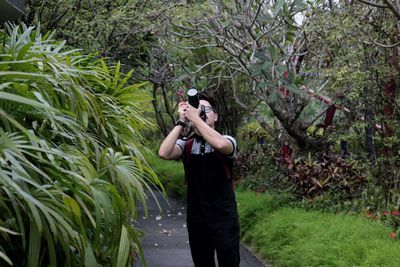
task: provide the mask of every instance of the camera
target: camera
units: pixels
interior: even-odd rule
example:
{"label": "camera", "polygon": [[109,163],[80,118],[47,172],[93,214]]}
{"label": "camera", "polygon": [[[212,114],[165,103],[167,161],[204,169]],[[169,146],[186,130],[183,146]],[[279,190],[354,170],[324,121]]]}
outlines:
{"label": "camera", "polygon": [[[188,90],[187,93],[188,102],[189,104],[197,109],[198,108],[200,103],[199,101],[199,97],[198,92],[196,89],[192,88]],[[200,117],[204,120],[202,121],[206,121],[207,117],[205,111],[204,106],[201,106],[201,108]]]}
{"label": "camera", "polygon": [[199,104],[199,98],[197,90],[193,88],[192,88],[187,91],[188,101],[188,103],[192,106],[196,108],[198,108]]}

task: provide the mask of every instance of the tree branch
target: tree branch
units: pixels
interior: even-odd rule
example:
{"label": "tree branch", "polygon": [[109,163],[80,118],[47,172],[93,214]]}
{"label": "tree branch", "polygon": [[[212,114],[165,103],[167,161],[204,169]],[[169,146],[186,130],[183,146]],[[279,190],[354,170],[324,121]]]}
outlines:
{"label": "tree branch", "polygon": [[377,3],[372,2],[365,0],[356,0],[358,1],[367,5],[368,5],[380,8],[388,8],[388,6],[379,4]]}
{"label": "tree branch", "polygon": [[391,1],[387,0],[383,0],[387,5],[389,8],[397,18],[399,21],[400,19],[400,14],[399,10],[395,7]]}
{"label": "tree branch", "polygon": [[363,41],[363,43],[370,45],[375,44],[373,45],[377,45],[383,48],[393,48],[400,45],[400,42],[398,42],[394,44],[387,45],[380,43],[376,41]]}

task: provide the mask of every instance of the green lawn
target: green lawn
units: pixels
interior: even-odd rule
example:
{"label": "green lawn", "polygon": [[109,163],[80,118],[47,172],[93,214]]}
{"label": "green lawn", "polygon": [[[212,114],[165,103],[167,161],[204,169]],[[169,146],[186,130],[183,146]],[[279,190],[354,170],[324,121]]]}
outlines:
{"label": "green lawn", "polygon": [[238,201],[243,242],[247,243],[256,249],[267,261],[272,262],[273,266],[396,266],[400,266],[400,242],[389,238],[390,229],[376,222],[357,216],[305,211],[304,210],[285,207],[282,201],[278,201],[269,195],[240,191],[235,192]]}

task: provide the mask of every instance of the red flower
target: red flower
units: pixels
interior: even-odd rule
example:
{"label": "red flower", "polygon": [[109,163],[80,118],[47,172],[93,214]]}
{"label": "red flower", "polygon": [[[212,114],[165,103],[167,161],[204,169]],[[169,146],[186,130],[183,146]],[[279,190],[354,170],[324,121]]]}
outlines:
{"label": "red flower", "polygon": [[394,210],[390,213],[395,216],[399,216],[400,214],[400,212],[398,210]]}
{"label": "red flower", "polygon": [[383,215],[388,215],[388,211],[383,211]]}
{"label": "red flower", "polygon": [[393,239],[396,238],[396,233],[392,232],[389,234],[389,237]]}
{"label": "red flower", "polygon": [[180,90],[176,92],[177,97],[179,102],[185,101],[184,98],[184,92]]}

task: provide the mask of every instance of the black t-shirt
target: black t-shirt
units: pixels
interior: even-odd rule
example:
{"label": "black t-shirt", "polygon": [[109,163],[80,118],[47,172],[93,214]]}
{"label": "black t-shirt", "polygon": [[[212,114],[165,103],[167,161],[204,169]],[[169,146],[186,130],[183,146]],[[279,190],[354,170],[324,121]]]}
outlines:
{"label": "black t-shirt", "polygon": [[[234,158],[234,153],[231,155],[223,155],[217,152],[203,139],[197,137],[193,142],[192,148],[189,160],[184,160],[187,182],[187,219],[188,223],[209,222],[227,220],[237,218],[237,209],[235,197],[231,184],[231,180],[227,176],[224,165],[232,166]],[[236,142],[231,136],[224,136],[233,143],[234,151],[236,150]],[[177,144],[184,150],[185,144],[184,140],[178,140]]]}

